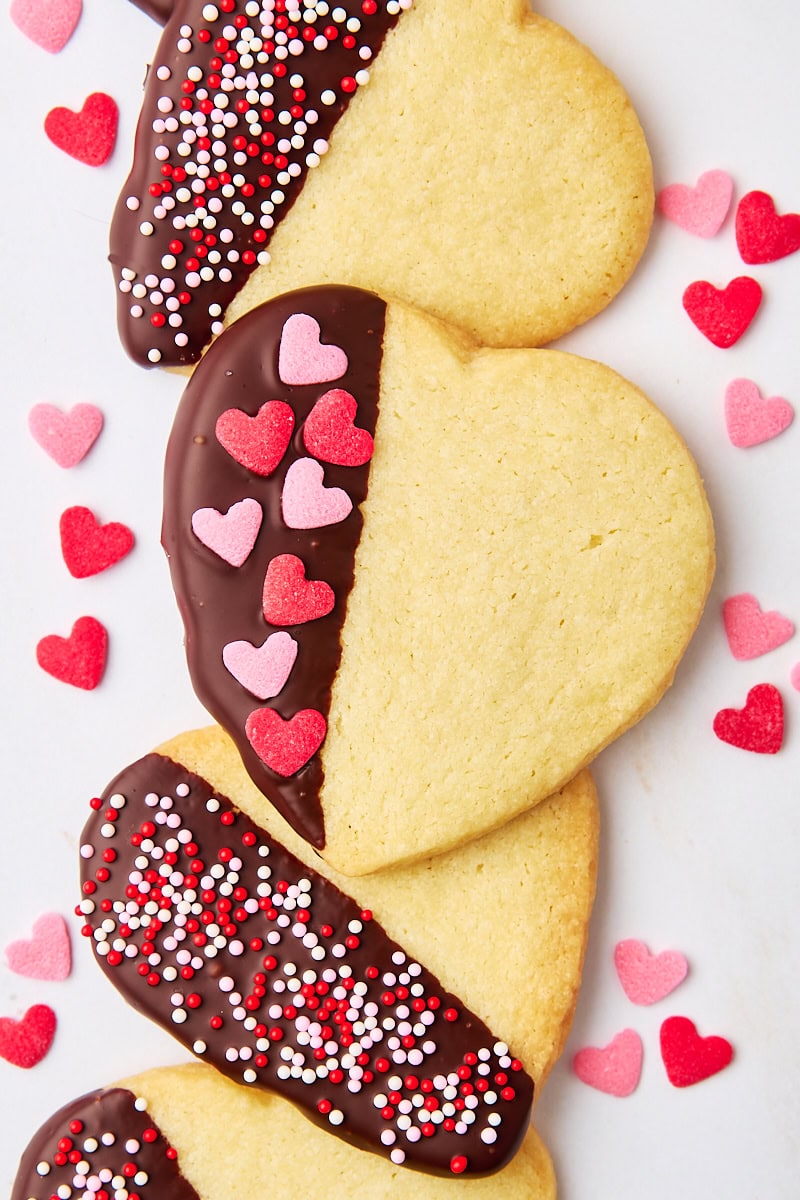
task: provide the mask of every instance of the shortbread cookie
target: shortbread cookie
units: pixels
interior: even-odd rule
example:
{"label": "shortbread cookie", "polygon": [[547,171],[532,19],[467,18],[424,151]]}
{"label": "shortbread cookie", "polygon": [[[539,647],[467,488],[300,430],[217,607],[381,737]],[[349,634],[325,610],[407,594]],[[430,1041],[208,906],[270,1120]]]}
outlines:
{"label": "shortbread cookie", "polygon": [[[236,1086],[209,1068],[197,1065],[155,1069],[77,1100],[60,1110],[34,1137],[22,1159],[10,1200],[50,1200],[52,1196],[73,1195],[77,1178],[113,1186],[116,1179],[126,1191],[107,1191],[107,1195],[152,1195],[161,1200],[293,1200],[303,1197],[344,1197],[355,1200],[453,1200],[453,1188],[462,1195],[458,1181],[403,1170],[319,1132],[282,1099]],[[552,1164],[541,1140],[531,1129],[513,1161],[499,1174],[462,1184],[472,1200],[555,1200],[556,1188]],[[68,1157],[78,1152],[80,1169]]]}
{"label": "shortbread cookie", "polygon": [[606,367],[550,350],[483,350],[423,314],[353,288],[305,289],[268,302],[226,331],[194,372],[178,410],[167,452],[163,538],[185,627],[189,669],[199,698],[234,738],[252,778],[292,825],[338,870],[355,875],[443,850],[499,825],[556,790],[655,704],[669,683],[702,611],[713,568],[713,531],[701,481],[681,438],[641,392]]}
{"label": "shortbread cookie", "polygon": [[543,345],[601,310],[625,283],[646,245],[654,205],[649,153],[637,118],[618,80],[566,31],[529,11],[527,0],[494,0],[491,4],[441,0],[345,0],[341,3],[176,0],[148,75],[130,175],[122,190],[111,229],[110,255],[118,288],[120,334],[131,356],[145,365],[192,364],[224,324],[266,298],[292,287],[330,281],[350,283],[402,298],[494,345]]}
{"label": "shortbread cookie", "polygon": [[[513,1156],[528,1124],[534,1080],[543,1078],[561,1048],[576,997],[596,866],[596,807],[591,780],[583,775],[566,793],[504,831],[434,862],[360,881],[355,900],[344,894],[331,872],[315,871],[312,852],[286,827],[247,780],[230,741],[216,728],[180,738],[123,771],[95,802],[81,842],[84,930],[105,973],[133,1005],[172,1032],[186,1047],[243,1085],[272,1088],[292,1100],[326,1129],[408,1165],[445,1173],[458,1158],[460,1173],[477,1175],[498,1169]],[[301,858],[245,813],[254,798],[272,827],[282,826]],[[404,1119],[405,1101],[418,1111],[411,1127]],[[218,785],[232,783],[236,808]],[[191,770],[186,760],[203,763],[203,777]],[[453,935],[463,921],[465,944]],[[514,894],[514,914],[502,898]]]}

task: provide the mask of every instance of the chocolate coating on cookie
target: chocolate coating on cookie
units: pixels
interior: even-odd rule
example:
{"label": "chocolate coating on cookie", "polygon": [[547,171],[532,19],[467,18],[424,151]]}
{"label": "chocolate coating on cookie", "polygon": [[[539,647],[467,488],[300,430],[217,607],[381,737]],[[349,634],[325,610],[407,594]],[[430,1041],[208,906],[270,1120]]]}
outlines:
{"label": "chocolate coating on cookie", "polygon": [[357,88],[367,82],[370,64],[408,0],[344,0],[318,14],[316,0],[223,0],[217,5],[200,0],[176,0],[150,68],[136,134],[133,167],[117,202],[110,233],[110,257],[117,285],[119,333],[129,354],[144,366],[194,363],[221,328],[221,315],[256,266],[269,260],[267,248],[274,227],[290,209],[308,173],[323,158],[332,132]]}
{"label": "chocolate coating on cookie", "polygon": [[434,976],[391,939],[366,910],[296,858],[200,778],[166,757],[151,754],[121,773],[96,802],[81,842],[84,931],[104,972],[134,1006],[167,1029],[197,1055],[243,1085],[271,1088],[295,1103],[324,1128],[404,1165],[435,1172],[474,1175],[498,1170],[515,1153],[529,1121],[534,1083],[507,1047]]}
{"label": "chocolate coating on cookie", "polygon": [[120,1195],[122,1189],[129,1195],[158,1196],[159,1200],[199,1200],[198,1194],[181,1173],[176,1154],[149,1116],[143,1103],[125,1088],[110,1088],[87,1094],[63,1107],[41,1127],[22,1156],[10,1200],[42,1200],[77,1195]]}
{"label": "chocolate coating on cookie", "polygon": [[[321,733],[330,707],[331,690],[341,654],[340,639],[362,523],[359,507],[366,495],[370,461],[355,465],[324,462],[324,488],[347,494],[353,506],[346,517],[322,528],[291,528],[285,521],[287,474],[317,461],[306,445],[309,415],[331,391],[352,397],[357,402],[357,426],[370,438],[375,432],[385,313],[384,301],[358,289],[328,286],[281,296],[246,315],[218,340],[195,371],[179,406],[167,449],[162,539],[186,633],[186,653],[192,681],[199,698],[234,739],[251,778],[299,834],[317,848],[325,846],[324,823],[319,797],[324,775],[318,748],[293,771],[291,762],[277,772],[252,727],[270,716],[258,699],[225,665],[226,647],[249,644],[251,655],[269,653],[264,642],[279,631],[296,643],[296,658],[284,686],[265,705],[281,717],[279,734],[288,744],[314,712]],[[347,368],[334,380],[289,385],[282,379],[279,361],[287,321],[298,318],[318,323],[321,353],[337,351],[347,357]],[[238,518],[245,500],[260,522],[254,545],[241,565],[235,566],[198,537],[198,516],[212,509],[229,524]],[[287,564],[304,570],[309,592],[329,590],[334,600],[328,612],[310,618],[306,612],[274,612],[265,599],[265,582]],[[277,466],[251,461],[271,432],[281,437],[280,423],[262,439],[252,436],[249,457],[242,445],[222,445],[220,418],[244,426],[243,439],[266,404],[291,421],[290,439]]]}

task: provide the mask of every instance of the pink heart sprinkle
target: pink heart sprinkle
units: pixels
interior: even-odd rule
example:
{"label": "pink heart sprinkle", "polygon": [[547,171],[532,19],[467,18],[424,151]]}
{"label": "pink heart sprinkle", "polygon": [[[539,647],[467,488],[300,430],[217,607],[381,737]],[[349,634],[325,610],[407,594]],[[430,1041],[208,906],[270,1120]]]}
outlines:
{"label": "pink heart sprinkle", "polygon": [[66,923],[59,913],[49,912],[40,916],[34,923],[31,940],[21,939],[10,943],[5,949],[10,970],[19,975],[46,981],[61,981],[69,976],[71,969],[71,951],[69,935]]}
{"label": "pink heart sprinkle", "polygon": [[357,402],[352,394],[343,389],[331,389],[319,397],[304,423],[303,436],[305,448],[315,457],[329,463],[347,466],[360,466],[369,461],[374,451],[374,441],[370,433],[354,424],[358,408]]}
{"label": "pink heart sprinkle", "polygon": [[731,652],[738,661],[752,659],[780,646],[790,639],[795,631],[794,623],[776,611],[763,612],[758,601],[752,594],[744,593],[730,597],[723,602],[723,621]]}
{"label": "pink heart sprinkle", "polygon": [[255,544],[262,523],[263,513],[260,503],[253,498],[246,498],[231,506],[224,515],[212,507],[196,510],[192,516],[192,529],[195,535],[205,546],[234,567],[240,567],[248,558]]}
{"label": "pink heart sprinkle", "polygon": [[792,667],[790,674],[790,682],[793,688],[800,691],[800,661]]}
{"label": "pink heart sprinkle", "polygon": [[40,403],[31,408],[28,418],[29,431],[39,446],[62,468],[71,468],[83,459],[99,436],[103,426],[103,416],[99,409],[88,403],[77,404],[69,411],[63,412],[52,404]]}
{"label": "pink heart sprinkle", "polygon": [[662,189],[658,196],[658,206],[663,215],[688,232],[704,238],[713,237],[720,229],[730,208],[734,183],[727,173],[721,170],[711,170],[702,174],[694,187],[681,183],[672,184]]}
{"label": "pink heart sprinkle", "polygon": [[788,401],[781,397],[764,398],[754,381],[744,378],[732,380],[726,389],[724,398],[726,423],[729,439],[735,447],[745,448],[760,444],[779,435],[793,422],[794,409]]}
{"label": "pink heart sprinkle", "polygon": [[619,980],[628,999],[639,1005],[651,1005],[668,995],[685,979],[688,971],[688,964],[685,956],[676,951],[665,951],[653,955],[641,940],[627,939],[619,942],[614,951],[614,961]]}
{"label": "pink heart sprinkle", "polygon": [[270,635],[259,648],[244,640],[228,643],[223,649],[222,656],[225,667],[242,686],[259,699],[264,700],[277,696],[285,685],[294,664],[298,650],[298,644],[287,632],[281,631]]}
{"label": "pink heart sprinkle", "polygon": [[330,344],[322,344],[320,340],[320,326],[314,318],[306,314],[298,313],[289,317],[283,327],[279,351],[278,371],[282,382],[292,385],[304,385],[322,383],[338,379],[345,374],[348,366],[347,355],[340,347]]}
{"label": "pink heart sprinkle", "polygon": [[622,1098],[631,1094],[637,1086],[641,1075],[643,1048],[640,1036],[633,1029],[624,1029],[614,1037],[606,1047],[585,1047],[576,1053],[573,1060],[573,1071],[581,1081],[607,1094]]}
{"label": "pink heart sprinkle", "polygon": [[82,12],[82,0],[12,0],[10,15],[13,22],[22,33],[41,48],[52,54],[59,52],[70,39],[76,27]]}
{"label": "pink heart sprinkle", "polygon": [[302,458],[295,461],[286,473],[281,500],[283,517],[288,527],[292,529],[314,529],[338,523],[345,519],[352,510],[352,500],[342,488],[328,488],[324,486],[324,469],[315,459]]}

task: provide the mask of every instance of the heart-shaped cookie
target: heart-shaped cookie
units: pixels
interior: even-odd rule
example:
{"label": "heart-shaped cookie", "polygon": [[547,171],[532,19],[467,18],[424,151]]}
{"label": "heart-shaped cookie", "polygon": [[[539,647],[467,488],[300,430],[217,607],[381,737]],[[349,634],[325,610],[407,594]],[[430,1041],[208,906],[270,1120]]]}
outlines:
{"label": "heart-shaped cookie", "polygon": [[[372,1200],[385,1196],[395,1200],[451,1200],[459,1184],[449,1169],[446,1176],[403,1170],[377,1156],[332,1137],[306,1119],[296,1107],[277,1096],[257,1092],[231,1082],[214,1069],[196,1063],[151,1070],[72,1101],[53,1115],[31,1140],[21,1160],[10,1200],[44,1196],[67,1196],[75,1193],[76,1168],[68,1155],[77,1154],[88,1173],[76,1175],[81,1182],[137,1178],[148,1181],[135,1195],[150,1193],[161,1200],[225,1200],[276,1195],[276,1180],[280,1180],[278,1195],[289,1197],[338,1197],[339,1189],[331,1181],[342,1181],[347,1200]],[[469,1180],[469,1200],[556,1200],[556,1177],[548,1152],[534,1129],[530,1128],[516,1157],[497,1175]],[[227,1130],[245,1131],[232,1155],[220,1135],[221,1124]],[[464,1159],[463,1154],[453,1164],[456,1171]]]}
{"label": "heart-shaped cookie", "polygon": [[[355,874],[452,846],[505,821],[554,790],[655,703],[669,682],[702,610],[713,562],[711,521],[696,467],[672,427],[637,389],[601,365],[554,352],[478,350],[418,312],[354,289],[328,287],[291,293],[266,304],[226,331],[197,368],[179,408],[167,451],[163,539],[186,628],[190,671],[200,699],[232,734],[254,779],[285,816],[336,865]],[[314,317],[326,342],[344,348],[350,365],[341,386],[358,400],[358,424],[375,439],[372,459],[360,466],[325,465],[326,484],[348,493],[353,510],[338,524],[306,531],[289,528],[280,516],[280,498],[293,463],[308,456],[303,431],[326,385],[281,386],[278,365],[284,326],[298,311]],[[297,659],[284,689],[269,705],[287,722],[299,711],[316,710],[329,728],[319,750],[288,780],[269,768],[264,740],[255,751],[245,729],[257,703],[224,666],[223,647],[235,640],[258,645],[282,627],[298,642]],[[295,413],[295,434],[270,479],[242,472],[214,434],[218,415],[235,403],[251,414],[282,388]],[[241,567],[227,571],[191,534],[192,513],[208,504],[223,511],[245,495],[259,498],[266,516],[253,551]]]}
{"label": "heart-shaped cookie", "polygon": [[[314,867],[314,852],[289,830],[248,779],[230,741],[216,728],[180,737],[120,773],[96,801],[81,841],[83,930],[107,976],[134,1005],[240,1084],[269,1087],[288,1096],[333,1133],[364,1138],[393,1161],[447,1172],[453,1156],[466,1156],[466,1174],[478,1174],[512,1154],[526,1123],[532,1080],[540,1080],[560,1050],[574,1003],[595,872],[596,808],[588,775],[579,776],[563,793],[478,844],[425,863],[361,880],[354,899],[341,892],[342,878]],[[458,905],[481,952],[465,964],[452,935],[452,914],[441,898],[475,874],[475,885]],[[414,1122],[402,1120],[417,1090],[428,1098]],[[537,978],[536,997],[507,983]],[[503,898],[511,888],[519,904],[514,913],[506,913]],[[243,811],[225,798],[228,785],[234,786]],[[475,1113],[464,1128],[455,1128],[466,1108]],[[183,763],[211,767],[204,779]],[[429,1116],[444,1103],[460,1101],[439,1117]],[[439,1094],[454,1071],[454,1093]],[[484,1013],[497,1024],[492,1036],[484,1026]],[[271,829],[262,829],[249,815],[265,817]],[[445,990],[460,978],[460,998]],[[503,973],[486,971],[493,961],[503,962]],[[552,850],[569,845],[569,862]],[[417,959],[430,956],[435,976]],[[502,1038],[520,1038],[511,1053]],[[407,940],[402,950],[394,939],[400,930]],[[492,1084],[486,1105],[482,1077]],[[421,1139],[411,1126],[425,1124]]]}
{"label": "heart-shaped cookie", "polygon": [[[318,12],[315,5],[253,11],[247,0],[210,5],[204,0],[181,0],[169,17],[148,74],[131,173],[123,186],[112,222],[110,250],[117,285],[120,334],[130,354],[143,365],[193,363],[227,322],[269,297],[298,286],[332,281],[356,284],[418,305],[487,343],[501,346],[544,344],[600,311],[625,283],[645,247],[655,202],[649,153],[637,118],[618,80],[565,30],[531,11],[528,0],[494,0],[490,6],[458,0],[342,0]],[[245,84],[217,121],[213,104],[227,72]],[[305,347],[330,358],[323,329],[321,343],[307,324]],[[323,377],[336,380],[339,367],[326,366]],[[307,383],[310,358],[296,378]],[[164,305],[165,282],[176,303]]]}

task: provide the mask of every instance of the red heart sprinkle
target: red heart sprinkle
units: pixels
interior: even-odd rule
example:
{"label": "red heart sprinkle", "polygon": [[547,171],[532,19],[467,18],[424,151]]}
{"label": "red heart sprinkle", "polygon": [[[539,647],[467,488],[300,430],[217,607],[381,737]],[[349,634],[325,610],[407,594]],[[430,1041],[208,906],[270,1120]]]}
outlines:
{"label": "red heart sprinkle", "polygon": [[41,668],[58,680],[86,690],[92,690],[99,684],[104,672],[107,652],[108,636],[105,627],[93,617],[85,616],[75,621],[69,637],[65,638],[55,634],[46,636],[39,641],[36,650],[37,660]]}
{"label": "red heart sprinkle", "polygon": [[743,196],[738,205],[735,221],[736,242],[743,261],[749,264],[762,264],[775,261],[800,249],[800,214],[790,213],[779,217],[771,196],[761,191],[752,191]]}
{"label": "red heart sprinkle", "polygon": [[132,532],[126,525],[114,522],[101,525],[88,507],[74,506],[63,511],[59,524],[62,552],[67,567],[74,578],[85,578],[104,571],[126,556],[133,547],[134,539]]}
{"label": "red heart sprinkle", "polygon": [[47,1005],[39,1004],[30,1007],[19,1021],[9,1017],[0,1017],[0,1057],[13,1064],[27,1069],[34,1066],[44,1058],[50,1048],[55,1034],[56,1018],[54,1011]]}
{"label": "red heart sprinkle", "polygon": [[108,94],[98,92],[88,96],[81,110],[77,113],[65,107],[54,108],[47,114],[44,124],[45,133],[52,143],[71,156],[90,166],[101,166],[109,159],[116,141],[118,122],[118,105]]}
{"label": "red heart sprinkle", "polygon": [[264,582],[262,602],[264,618],[271,624],[279,626],[299,624],[323,617],[333,610],[336,598],[331,587],[322,580],[307,580],[303,561],[294,555],[286,554],[273,558],[268,566]]}
{"label": "red heart sprinkle", "polygon": [[373,438],[368,431],[354,426],[358,405],[352,394],[343,389],[332,389],[322,395],[316,402],[305,422],[303,429],[304,444],[309,453],[321,460],[335,465],[358,466],[365,464],[372,456],[374,448]]}
{"label": "red heart sprinkle", "polygon": [[762,289],[752,277],[742,276],[733,279],[722,291],[706,281],[697,281],[688,286],[683,295],[683,307],[696,327],[717,347],[728,348],[738,341],[752,321],[761,303]]}
{"label": "red heart sprinkle", "polygon": [[284,777],[289,777],[301,769],[315,754],[325,738],[327,726],[324,716],[314,709],[301,710],[288,720],[284,720],[276,711],[270,708],[261,708],[252,712],[247,719],[245,729],[249,741],[258,755],[273,771]]}
{"label": "red heart sprinkle", "polygon": [[280,463],[289,444],[294,425],[294,414],[290,405],[282,401],[272,400],[266,402],[255,415],[251,416],[239,409],[229,409],[222,413],[217,420],[215,428],[216,437],[225,450],[240,464],[260,476],[267,477],[273,473]]}
{"label": "red heart sprinkle", "polygon": [[676,1016],[665,1019],[661,1027],[660,1034],[661,1055],[670,1081],[675,1087],[687,1087],[699,1082],[719,1072],[731,1062],[733,1055],[733,1047],[725,1038],[717,1036],[700,1037],[693,1022],[686,1017]]}
{"label": "red heart sprinkle", "polygon": [[774,754],[780,750],[783,741],[784,721],[782,695],[773,684],[764,683],[755,686],[748,692],[745,707],[741,709],[728,708],[720,710],[714,718],[713,729],[719,739],[734,746],[757,753]]}

